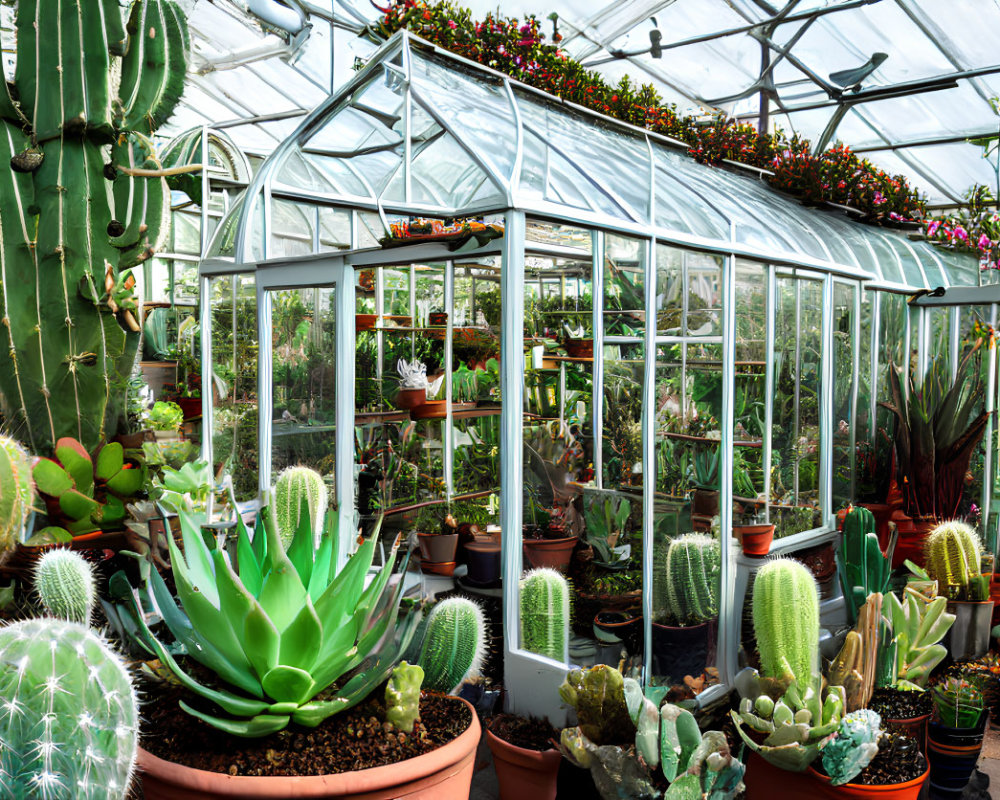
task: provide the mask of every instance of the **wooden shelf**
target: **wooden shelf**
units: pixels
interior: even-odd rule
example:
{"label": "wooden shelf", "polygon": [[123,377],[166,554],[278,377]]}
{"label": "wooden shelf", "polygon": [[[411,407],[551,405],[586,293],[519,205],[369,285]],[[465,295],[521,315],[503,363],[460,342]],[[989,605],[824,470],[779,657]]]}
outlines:
{"label": "wooden shelf", "polygon": [[[711,443],[720,444],[722,440],[671,432],[658,432],[658,436],[681,441],[704,443]],[[762,441],[734,441],[732,445],[741,447],[762,448]]]}

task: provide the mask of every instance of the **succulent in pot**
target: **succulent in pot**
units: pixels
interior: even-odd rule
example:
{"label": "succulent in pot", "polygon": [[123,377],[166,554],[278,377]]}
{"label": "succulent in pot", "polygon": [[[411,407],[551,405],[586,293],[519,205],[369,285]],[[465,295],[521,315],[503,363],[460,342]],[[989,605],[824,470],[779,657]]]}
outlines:
{"label": "succulent in pot", "polygon": [[960,796],[978,762],[988,717],[982,694],[975,686],[964,680],[952,677],[941,682],[932,689],[934,704],[934,713],[928,727],[927,757],[930,765],[930,779],[932,796]]}
{"label": "succulent in pot", "polygon": [[428,382],[426,365],[417,358],[410,362],[400,358],[397,364],[397,371],[399,378],[399,388],[395,400],[398,407],[405,410],[409,410],[421,405],[427,400],[429,383]]}

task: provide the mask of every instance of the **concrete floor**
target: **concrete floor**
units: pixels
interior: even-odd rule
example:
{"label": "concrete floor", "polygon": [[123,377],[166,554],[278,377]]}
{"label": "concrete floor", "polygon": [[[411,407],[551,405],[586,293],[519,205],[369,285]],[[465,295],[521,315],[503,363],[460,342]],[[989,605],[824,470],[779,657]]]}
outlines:
{"label": "concrete floor", "polygon": [[983,751],[979,762],[978,769],[989,777],[990,781],[989,786],[990,797],[1000,800],[1000,731],[991,727],[987,732],[985,737]]}

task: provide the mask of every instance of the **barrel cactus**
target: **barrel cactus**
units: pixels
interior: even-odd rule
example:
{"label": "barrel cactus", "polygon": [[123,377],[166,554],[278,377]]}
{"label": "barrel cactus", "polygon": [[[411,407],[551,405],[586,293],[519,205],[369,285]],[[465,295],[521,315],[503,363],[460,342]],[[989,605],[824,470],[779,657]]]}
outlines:
{"label": "barrel cactus", "polygon": [[125,393],[121,389],[132,370],[139,339],[130,269],[150,258],[169,229],[170,195],[150,136],[171,116],[183,90],[189,42],[183,14],[173,0],[136,0],[125,21],[121,4],[112,0],[94,0],[69,6],[58,0],[22,0],[15,9],[16,63],[12,82],[0,87],[0,216],[4,221],[0,275],[0,317],[6,356],[0,359],[0,395],[6,400],[5,417],[33,452],[47,452],[59,437],[74,436],[90,449],[109,436],[124,414]]}
{"label": "barrel cactus", "polygon": [[697,533],[692,533],[678,537],[671,542],[667,550],[665,568],[666,574],[665,587],[669,612],[676,622],[683,625],[702,623],[718,616],[718,593],[721,565],[721,550],[719,542],[711,536]]}
{"label": "barrel cactus", "polygon": [[20,540],[25,523],[31,511],[34,497],[34,486],[31,470],[31,458],[16,440],[0,435],[0,556],[14,548]]}
{"label": "barrel cactus", "polygon": [[486,650],[487,628],[482,610],[477,603],[465,597],[452,597],[439,602],[430,613],[418,664],[424,669],[424,689],[449,693],[468,676],[479,672]]}
{"label": "barrel cactus", "polygon": [[762,672],[767,678],[782,678],[792,674],[801,687],[811,685],[813,675],[819,668],[819,604],[817,587],[814,578],[801,563],[785,558],[779,558],[763,566],[756,574],[753,592],[753,619]]}
{"label": "barrel cactus", "polygon": [[48,618],[22,621],[0,628],[0,707],[0,783],[5,797],[72,797],[81,800],[124,798],[128,791],[137,752],[138,728],[137,699],[126,667],[99,636],[83,624]]}
{"label": "barrel cactus", "polygon": [[278,476],[274,491],[274,510],[278,531],[282,541],[287,548],[293,538],[299,523],[301,509],[304,502],[307,506],[311,517],[312,530],[318,534],[321,529],[321,523],[327,507],[328,498],[326,486],[320,473],[306,466],[294,466],[286,469]]}
{"label": "barrel cactus", "polygon": [[565,661],[569,626],[569,585],[564,576],[552,568],[538,568],[525,574],[520,587],[520,611],[521,645],[526,650],[559,661]]}
{"label": "barrel cactus", "polygon": [[938,581],[939,593],[957,599],[986,599],[972,596],[980,577],[980,557],[982,546],[978,535],[972,527],[958,520],[942,522],[930,532],[925,543],[925,566],[931,578]]}
{"label": "barrel cactus", "polygon": [[89,623],[96,600],[96,590],[92,566],[77,552],[64,549],[54,549],[44,553],[37,564],[34,584],[43,605],[52,616],[85,624]]}

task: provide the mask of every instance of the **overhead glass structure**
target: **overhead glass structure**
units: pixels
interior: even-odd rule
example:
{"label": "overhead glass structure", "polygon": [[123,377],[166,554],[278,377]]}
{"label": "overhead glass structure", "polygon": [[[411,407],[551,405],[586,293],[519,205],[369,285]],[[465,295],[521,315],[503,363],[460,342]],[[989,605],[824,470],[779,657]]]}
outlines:
{"label": "overhead glass structure", "polygon": [[[200,269],[203,362],[231,375],[224,392],[203,396],[208,454],[259,478],[239,486],[244,497],[266,490],[281,467],[302,460],[325,472],[344,525],[386,514],[385,531],[434,525],[456,508],[485,527],[498,523],[502,542],[506,686],[515,709],[558,717],[556,689],[567,661],[595,656],[568,650],[561,659],[537,654],[520,632],[519,582],[524,568],[542,562],[539,544],[583,536],[593,555],[576,582],[576,632],[593,636],[595,616],[614,595],[641,622],[617,639],[632,670],[650,684],[680,686],[687,675],[703,678],[700,702],[718,695],[740,667],[741,609],[756,564],[733,535],[739,523],[756,517],[776,524],[774,553],[823,548],[834,536],[836,510],[857,497],[865,478],[859,453],[880,434],[890,368],[921,374],[935,358],[948,357],[953,368],[976,320],[996,322],[995,300],[964,308],[911,307],[908,296],[939,287],[978,287],[978,263],[893,230],[854,223],[841,209],[807,207],[771,190],[757,171],[700,166],[668,139],[578,109],[430,46],[403,31],[392,38],[345,87],[316,108],[260,168],[220,224]],[[694,610],[678,604],[665,563],[695,540],[705,549],[708,601]],[[446,221],[478,216],[503,236],[417,243],[398,234],[418,218]],[[419,410],[406,408],[397,392],[399,362],[422,362],[435,387]],[[976,462],[977,495],[989,520],[995,467],[987,457]],[[981,362],[994,409],[996,353],[991,349]]]}

